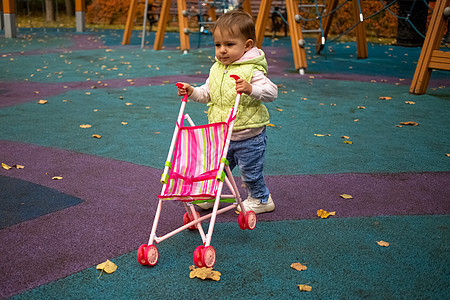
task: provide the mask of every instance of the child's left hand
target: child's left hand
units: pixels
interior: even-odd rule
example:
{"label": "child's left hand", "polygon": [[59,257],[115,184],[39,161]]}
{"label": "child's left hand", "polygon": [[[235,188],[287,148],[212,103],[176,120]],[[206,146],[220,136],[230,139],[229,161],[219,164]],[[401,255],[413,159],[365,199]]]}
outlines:
{"label": "child's left hand", "polygon": [[252,85],[243,79],[241,78],[237,80],[236,81],[236,91],[242,93],[247,94],[245,95],[250,95],[252,92]]}

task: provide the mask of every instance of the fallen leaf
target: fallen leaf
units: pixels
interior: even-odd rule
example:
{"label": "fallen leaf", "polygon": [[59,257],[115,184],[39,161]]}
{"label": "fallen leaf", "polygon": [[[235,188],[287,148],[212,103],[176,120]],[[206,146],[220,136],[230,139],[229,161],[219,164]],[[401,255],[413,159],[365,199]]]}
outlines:
{"label": "fallen leaf", "polygon": [[378,98],[381,100],[390,100],[393,98],[385,96],[382,96]]}
{"label": "fallen leaf", "polygon": [[352,196],[348,194],[344,194],[340,195],[341,198],[346,199],[353,199],[353,196]]}
{"label": "fallen leaf", "polygon": [[299,290],[303,292],[304,291],[308,291],[308,292],[312,290],[312,287],[308,285],[307,285],[299,284],[301,285],[297,285],[299,289]]}
{"label": "fallen leaf", "polygon": [[353,142],[351,141],[345,140],[344,143],[349,144],[353,144]]}
{"label": "fallen leaf", "polygon": [[419,124],[416,122],[411,121],[407,121],[405,122],[400,122],[401,125],[418,126]]}
{"label": "fallen leaf", "polygon": [[46,104],[49,102],[46,100],[40,100],[35,103],[39,104]]}
{"label": "fallen leaf", "polygon": [[103,136],[97,134],[93,134],[92,137],[95,138],[99,139]]}
{"label": "fallen leaf", "polygon": [[446,153],[446,156],[449,157],[450,157],[450,153]]}
{"label": "fallen leaf", "polygon": [[127,122],[121,122],[122,125],[127,125],[129,123]]}
{"label": "fallen leaf", "polygon": [[22,169],[25,167],[22,165],[18,165],[17,164],[13,165],[14,168],[18,169]]}
{"label": "fallen leaf", "polygon": [[130,106],[133,104],[131,103],[125,103],[125,105]]}
{"label": "fallen leaf", "polygon": [[189,266],[190,272],[191,270],[189,277],[191,278],[195,278],[195,277],[199,278],[203,280],[207,279],[211,279],[215,281],[219,281],[220,279],[221,273],[217,271],[213,271],[212,268],[208,268],[204,267],[200,268],[196,268],[194,265],[190,265],[192,266]]}
{"label": "fallen leaf", "polygon": [[361,109],[365,109],[367,107],[363,106],[359,106],[356,108]]}
{"label": "fallen leaf", "polygon": [[51,178],[54,180],[61,180],[64,178],[61,176],[55,176]]}
{"label": "fallen leaf", "polygon": [[282,110],[283,112],[283,109],[277,108],[276,110],[281,112]]}
{"label": "fallen leaf", "polygon": [[322,137],[326,135],[321,134],[314,134],[314,136],[317,136]]}
{"label": "fallen leaf", "polygon": [[93,126],[89,124],[83,124],[79,126],[81,127],[79,128],[89,128]]}
{"label": "fallen leaf", "polygon": [[328,218],[331,214],[331,216],[335,215],[335,212],[329,212],[322,209],[320,209],[317,211],[317,215],[321,218]]}
{"label": "fallen leaf", "polygon": [[382,241],[377,241],[377,244],[380,246],[384,247],[388,247],[390,244],[388,242]]}
{"label": "fallen leaf", "polygon": [[106,261],[102,263],[97,265],[96,269],[99,270],[101,270],[109,274],[115,272],[117,269],[117,265],[116,265],[112,262],[109,260]]}
{"label": "fallen leaf", "polygon": [[12,167],[6,164],[2,163],[2,168],[4,168],[6,170],[10,170]]}
{"label": "fallen leaf", "polygon": [[292,263],[290,267],[296,270],[300,271],[307,270],[307,266],[303,265],[300,263]]}
{"label": "fallen leaf", "polygon": [[268,124],[267,126],[271,127],[275,127],[275,125],[273,124]]}
{"label": "fallen leaf", "polygon": [[409,104],[412,105],[416,103],[413,101],[405,101],[406,104]]}
{"label": "fallen leaf", "polygon": [[349,139],[351,137],[345,136],[341,136],[341,138],[345,139]]}

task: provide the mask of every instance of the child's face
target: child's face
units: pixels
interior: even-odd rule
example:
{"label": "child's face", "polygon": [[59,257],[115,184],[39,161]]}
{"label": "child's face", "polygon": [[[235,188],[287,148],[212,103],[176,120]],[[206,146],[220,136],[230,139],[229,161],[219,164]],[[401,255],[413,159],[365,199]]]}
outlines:
{"label": "child's face", "polygon": [[250,50],[253,46],[253,40],[249,39],[245,39],[242,35],[234,36],[229,31],[225,30],[215,29],[213,36],[215,44],[215,54],[218,60],[223,64],[227,66],[241,58],[245,52]]}

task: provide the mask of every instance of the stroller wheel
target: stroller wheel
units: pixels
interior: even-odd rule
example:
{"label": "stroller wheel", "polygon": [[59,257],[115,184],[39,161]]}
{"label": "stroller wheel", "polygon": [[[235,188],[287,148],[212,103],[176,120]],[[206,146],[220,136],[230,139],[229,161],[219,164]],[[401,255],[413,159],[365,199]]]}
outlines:
{"label": "stroller wheel", "polygon": [[[192,221],[194,220],[192,219],[191,221],[191,218],[190,218],[188,213],[186,212],[183,216],[183,224],[185,225]],[[193,230],[197,229],[196,225],[194,225],[188,228],[189,230]],[[200,217],[200,213],[196,212],[197,216]]]}
{"label": "stroller wheel", "polygon": [[245,222],[246,228],[252,230],[256,227],[257,221],[256,213],[252,211],[248,211],[246,214],[245,218]]}
{"label": "stroller wheel", "polygon": [[241,211],[238,216],[238,221],[239,227],[243,230],[247,229],[246,225],[245,216],[242,211]]}
{"label": "stroller wheel", "polygon": [[203,246],[199,246],[195,249],[193,259],[194,257],[194,263],[197,267],[201,268],[204,267],[204,264],[202,260],[203,252],[203,251],[205,247],[202,245]]}
{"label": "stroller wheel", "polygon": [[211,246],[206,246],[202,252],[202,261],[204,266],[208,268],[211,268],[214,264],[216,260],[216,254],[215,249]]}
{"label": "stroller wheel", "polygon": [[158,260],[159,256],[158,250],[156,246],[154,245],[149,245],[145,250],[145,256],[147,264],[151,266],[155,266]]}
{"label": "stroller wheel", "polygon": [[138,262],[142,265],[146,265],[147,264],[145,258],[145,250],[147,246],[147,244],[142,244],[138,249],[137,254],[137,258]]}

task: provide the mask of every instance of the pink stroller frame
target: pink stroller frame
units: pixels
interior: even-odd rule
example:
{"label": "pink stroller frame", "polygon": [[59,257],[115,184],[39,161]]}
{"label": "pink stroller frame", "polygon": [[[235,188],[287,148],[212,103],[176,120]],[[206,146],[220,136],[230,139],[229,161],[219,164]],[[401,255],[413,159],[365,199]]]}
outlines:
{"label": "pink stroller frame", "polygon": [[[163,185],[154,219],[148,244],[142,244],[137,251],[137,260],[142,265],[155,266],[158,260],[159,254],[156,244],[186,229],[198,230],[204,244],[196,248],[193,255],[194,263],[197,267],[212,267],[216,260],[216,251],[210,244],[217,215],[235,208],[239,205],[241,209],[238,218],[239,228],[253,230],[257,224],[256,215],[253,211],[246,211],[226,159],[229,145],[241,95],[237,93],[234,109],[232,108],[227,122],[214,123],[205,125],[196,126],[188,114],[183,114],[188,96],[183,96],[180,109],[161,181]],[[157,227],[163,204],[166,200],[176,200],[182,202],[186,210],[182,220],[184,225],[160,237],[156,235]],[[201,217],[193,204],[206,202],[214,201],[213,211]],[[201,222],[210,218],[209,228],[206,234],[201,226]],[[222,195],[223,183],[227,185],[233,195]],[[232,203],[220,209],[219,204],[221,200]],[[238,80],[239,76],[231,75],[233,79]],[[190,126],[183,126],[186,119]]]}

